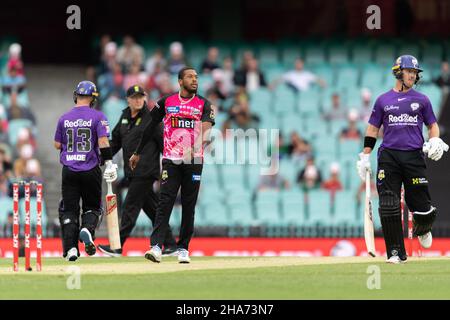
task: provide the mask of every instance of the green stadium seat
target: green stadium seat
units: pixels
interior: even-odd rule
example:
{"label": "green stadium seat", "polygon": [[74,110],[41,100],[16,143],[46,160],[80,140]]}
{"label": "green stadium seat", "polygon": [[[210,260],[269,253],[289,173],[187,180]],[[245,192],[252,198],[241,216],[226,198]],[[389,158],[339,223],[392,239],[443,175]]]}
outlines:
{"label": "green stadium seat", "polygon": [[327,155],[330,157],[335,157],[336,153],[336,144],[337,142],[335,137],[334,136],[326,135],[320,135],[322,136],[318,136],[312,141],[313,149],[314,153],[317,154],[323,155]]}
{"label": "green stadium seat", "polygon": [[364,68],[362,73],[361,82],[361,86],[364,87],[368,87],[370,88],[375,87],[379,87],[379,86],[384,84],[386,71],[379,66],[370,66]]}
{"label": "green stadium seat", "polygon": [[221,177],[223,185],[223,187],[227,190],[238,188],[243,188],[244,182],[244,165],[221,165],[219,166],[219,170],[221,173]]}
{"label": "green stadium seat", "polygon": [[394,62],[395,59],[397,58],[395,50],[395,45],[393,44],[389,44],[385,43],[387,44],[382,44],[376,47],[374,55],[375,61],[375,62],[382,65],[388,65],[392,66]]}
{"label": "green stadium seat", "polygon": [[255,165],[247,165],[246,168],[247,174],[246,176],[248,188],[251,190],[255,190],[257,187],[260,181],[260,174],[261,166],[259,165],[253,164]]}
{"label": "green stadium seat", "polygon": [[328,60],[330,63],[334,65],[345,64],[349,62],[349,53],[348,46],[344,44],[340,43],[339,44],[335,44],[329,47],[328,50]]}
{"label": "green stadium seat", "polygon": [[124,100],[115,98],[110,98],[105,101],[102,106],[102,109],[104,113],[107,118],[111,128],[114,128],[117,123],[119,120],[123,109],[126,108],[126,103]]}
{"label": "green stadium seat", "polygon": [[359,71],[355,67],[351,67],[348,66],[337,69],[336,80],[336,84],[335,86],[337,90],[340,90],[347,87],[353,87],[357,86],[359,79]]}
{"label": "green stadium seat", "polygon": [[281,193],[282,215],[282,220],[285,225],[291,225],[300,226],[304,225],[305,221],[305,202],[304,195],[302,191],[296,188],[292,188],[291,190],[286,190]]}
{"label": "green stadium seat", "polygon": [[353,47],[352,52],[352,61],[353,63],[361,65],[369,62],[372,61],[373,57],[373,50],[372,46],[368,43],[364,43],[362,44],[358,44]]}
{"label": "green stadium seat", "polygon": [[307,192],[307,215],[306,224],[311,225],[321,225],[326,226],[330,224],[331,217],[331,204],[330,195],[328,191],[318,189],[316,190],[311,190]]}
{"label": "green stadium seat", "polygon": [[288,158],[289,159],[282,159],[279,163],[279,174],[284,178],[288,180],[291,187],[295,186],[297,184],[296,179],[297,181],[297,176],[301,168],[300,168],[298,164],[295,164],[292,160]]}
{"label": "green stadium seat", "polygon": [[274,111],[278,114],[292,114],[295,110],[296,101],[296,97],[292,90],[288,89],[291,91],[287,91],[286,90],[284,94],[277,94],[277,96],[273,104]]}
{"label": "green stadium seat", "polygon": [[0,227],[1,227],[6,223],[7,223],[8,218],[8,214],[13,212],[13,199],[9,197],[0,197],[0,209],[1,207],[0,216]]}
{"label": "green stadium seat", "polygon": [[279,225],[281,221],[280,212],[280,204],[279,202],[280,192],[276,190],[264,190],[258,192],[257,197],[255,202],[255,206],[257,217],[258,222],[262,224],[270,226]]}
{"label": "green stadium seat", "polygon": [[277,66],[279,65],[280,61],[278,54],[278,51],[276,47],[276,46],[271,45],[273,46],[264,46],[259,48],[259,58],[260,66],[263,68],[268,68],[272,67]]}
{"label": "green stadium seat", "polygon": [[253,215],[253,208],[251,202],[246,202],[242,203],[234,203],[229,205],[230,221],[227,223],[236,226],[248,227],[252,226],[257,225],[257,221],[255,219]]}
{"label": "green stadium seat", "polygon": [[288,45],[290,46],[285,46],[281,51],[281,57],[282,63],[284,67],[289,69],[293,69],[294,67],[295,60],[301,57],[302,56],[300,48],[294,45]]}
{"label": "green stadium seat", "polygon": [[356,198],[356,192],[350,191],[338,191],[335,195],[334,202],[333,219],[336,225],[359,226],[361,222],[357,217],[355,196]]}
{"label": "green stadium seat", "polygon": [[334,86],[335,82],[335,70],[336,68],[330,64],[326,63],[324,63],[311,68],[312,72],[316,74],[319,78],[323,79],[326,83],[327,87],[331,87]]}
{"label": "green stadium seat", "polygon": [[434,42],[429,42],[424,45],[422,53],[421,65],[426,64],[438,66],[441,62],[443,58],[444,54],[444,50],[442,45],[438,42],[432,43]]}
{"label": "green stadium seat", "polygon": [[301,115],[304,116],[318,116],[320,113],[320,92],[317,90],[307,90],[309,91],[302,92],[299,97],[298,102],[297,108]]}
{"label": "green stadium seat", "polygon": [[350,159],[354,159],[356,154],[357,155],[360,151],[361,153],[362,147],[363,147],[361,143],[362,139],[356,140],[351,140],[345,139],[340,141],[338,145],[338,152],[337,154],[339,159],[344,160]]}
{"label": "green stadium seat", "polygon": [[325,51],[323,47],[321,46],[311,46],[313,45],[309,46],[305,49],[305,54],[304,58],[306,65],[319,64],[326,62]]}
{"label": "green stadium seat", "polygon": [[206,223],[211,226],[226,226],[230,224],[230,218],[226,207],[223,203],[217,202],[213,202],[203,206],[203,210],[205,222]]}

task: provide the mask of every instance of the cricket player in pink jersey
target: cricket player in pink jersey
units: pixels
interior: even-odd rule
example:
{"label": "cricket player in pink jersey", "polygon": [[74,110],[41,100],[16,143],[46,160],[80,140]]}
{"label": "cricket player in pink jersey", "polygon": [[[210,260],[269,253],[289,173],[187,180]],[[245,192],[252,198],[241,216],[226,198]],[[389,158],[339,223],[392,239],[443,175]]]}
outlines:
{"label": "cricket player in pink jersey", "polygon": [[161,249],[169,223],[170,217],[179,188],[181,187],[182,217],[179,238],[177,243],[178,251],[178,259],[180,263],[189,263],[189,243],[193,234],[195,207],[198,195],[203,165],[203,147],[208,137],[208,133],[215,122],[214,110],[209,101],[197,94],[198,82],[197,72],[193,68],[187,67],[180,70],[178,77],[180,91],[163,97],[156,104],[151,113],[152,120],[144,129],[139,145],[130,160],[131,169],[135,168],[139,159],[139,155],[145,144],[150,140],[152,133],[159,122],[163,121],[164,127],[164,145],[162,165],[160,200],[156,214],[154,227],[151,237],[151,249],[145,254],[146,258],[154,262],[160,262],[162,254]]}

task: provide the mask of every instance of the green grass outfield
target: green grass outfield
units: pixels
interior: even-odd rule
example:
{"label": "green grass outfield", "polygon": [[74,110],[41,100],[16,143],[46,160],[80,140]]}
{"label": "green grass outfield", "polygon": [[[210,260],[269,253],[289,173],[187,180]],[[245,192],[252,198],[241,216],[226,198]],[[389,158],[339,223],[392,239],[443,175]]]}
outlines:
{"label": "green grass outfield", "polygon": [[[183,300],[190,299],[450,299],[450,258],[410,258],[407,264],[397,265],[387,265],[382,258],[367,258],[363,257],[341,258],[330,257],[316,258],[282,257],[192,257],[192,264],[178,264],[175,257],[166,258],[159,265],[138,257],[124,257],[122,258],[81,258],[73,263],[66,262],[61,258],[45,258],[42,272],[24,272],[23,260],[20,261],[20,272],[13,273],[11,259],[0,259],[0,299],[179,299]],[[69,266],[79,266],[81,273],[80,281],[81,289],[69,290],[66,285],[68,281],[76,284],[73,274],[66,273]],[[367,285],[373,266],[379,267],[381,289],[368,290]]]}

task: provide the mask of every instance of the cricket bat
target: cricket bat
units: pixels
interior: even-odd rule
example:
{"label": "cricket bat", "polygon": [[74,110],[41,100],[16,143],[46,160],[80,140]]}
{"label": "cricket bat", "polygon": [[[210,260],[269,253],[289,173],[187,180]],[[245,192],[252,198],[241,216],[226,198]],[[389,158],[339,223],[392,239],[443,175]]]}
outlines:
{"label": "cricket bat", "polygon": [[117,203],[117,199],[116,195],[112,192],[112,186],[111,182],[107,182],[106,208],[106,218],[108,233],[110,248],[114,250],[121,249],[120,235],[119,228],[118,220]]}
{"label": "cricket bat", "polygon": [[374,257],[376,256],[375,251],[374,227],[373,218],[373,210],[371,198],[370,176],[370,172],[366,170],[366,181],[365,179],[366,185],[365,199],[364,222],[364,233],[366,246],[368,254]]}

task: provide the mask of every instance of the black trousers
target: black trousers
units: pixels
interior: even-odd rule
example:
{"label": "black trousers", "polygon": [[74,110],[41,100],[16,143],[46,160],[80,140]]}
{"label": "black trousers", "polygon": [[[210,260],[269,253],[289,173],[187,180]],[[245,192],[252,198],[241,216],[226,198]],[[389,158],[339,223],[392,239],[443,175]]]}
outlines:
{"label": "black trousers", "polygon": [[[64,166],[62,170],[62,198],[59,209],[59,218],[61,222],[64,254],[72,247],[78,248],[78,239],[80,227],[80,209],[82,210],[81,228],[87,228],[94,238],[98,220],[102,212],[101,206],[102,200],[102,172],[99,165],[88,171],[77,172],[71,171],[68,167]],[[80,207],[80,199],[83,205]]]}
{"label": "black trousers", "polygon": [[167,231],[171,213],[176,199],[179,188],[181,187],[181,192],[182,214],[181,225],[179,239],[176,247],[188,250],[189,244],[194,231],[194,223],[195,207],[200,186],[200,179],[203,167],[203,164],[185,164],[183,163],[177,164],[167,159],[163,159],[162,166],[160,198],[155,221],[154,229],[151,236],[151,246],[157,245],[161,248]]}
{"label": "black trousers", "polygon": [[401,187],[403,182],[405,193],[405,201],[410,211],[426,212],[430,210],[431,201],[426,174],[425,154],[420,150],[406,151],[387,149],[383,149],[378,156],[377,187],[379,195],[383,191],[392,191],[400,200],[401,192]]}
{"label": "black trousers", "polygon": [[[134,177],[129,179],[128,191],[123,205],[120,229],[120,236],[122,247],[134,228],[141,209],[142,209],[155,226],[155,219],[158,201],[159,199],[153,190],[153,184],[156,180],[152,178],[146,178]],[[168,226],[164,241],[164,248],[176,247],[176,241],[173,236],[170,226]]]}

